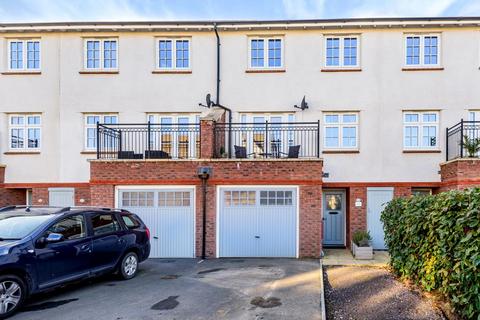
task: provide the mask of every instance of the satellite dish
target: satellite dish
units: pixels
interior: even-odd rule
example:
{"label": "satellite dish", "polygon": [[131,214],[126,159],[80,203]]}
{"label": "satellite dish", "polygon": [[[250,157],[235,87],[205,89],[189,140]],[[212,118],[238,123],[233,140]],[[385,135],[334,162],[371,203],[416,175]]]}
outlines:
{"label": "satellite dish", "polygon": [[213,104],[213,101],[211,99],[211,95],[209,92],[206,96],[206,105],[209,109]]}
{"label": "satellite dish", "polygon": [[302,110],[302,111],[306,109],[308,109],[308,102],[307,104],[306,100],[305,96],[304,96],[301,102],[301,103],[300,107],[296,105],[293,106],[296,108],[298,108]]}

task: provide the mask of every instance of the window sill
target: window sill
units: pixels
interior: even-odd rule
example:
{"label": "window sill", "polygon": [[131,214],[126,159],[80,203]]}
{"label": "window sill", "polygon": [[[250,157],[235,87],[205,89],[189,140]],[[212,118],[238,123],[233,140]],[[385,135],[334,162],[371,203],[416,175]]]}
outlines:
{"label": "window sill", "polygon": [[91,155],[96,155],[97,153],[96,151],[92,151],[84,150],[85,151],[81,151],[80,154]]}
{"label": "window sill", "polygon": [[323,150],[322,153],[325,154],[357,154],[361,152],[358,150]]}
{"label": "window sill", "polygon": [[3,155],[36,155],[40,154],[40,151],[8,151],[3,153],[5,154]]}
{"label": "window sill", "polygon": [[363,70],[360,68],[324,68],[320,70],[322,71],[320,72],[360,72]]}
{"label": "window sill", "polygon": [[245,70],[245,73],[282,73],[286,72],[286,69],[249,69]]}
{"label": "window sill", "polygon": [[119,74],[119,72],[118,70],[114,71],[99,70],[97,71],[89,71],[85,70],[83,71],[79,71],[79,74]]}
{"label": "window sill", "polygon": [[403,150],[403,153],[440,153],[443,151],[439,150],[435,150],[437,149],[433,150],[420,149],[418,150]]}
{"label": "window sill", "polygon": [[445,69],[442,67],[404,67],[403,66],[402,71],[442,71]]}
{"label": "window sill", "polygon": [[192,74],[192,70],[155,70],[151,72],[153,73],[151,74]]}
{"label": "window sill", "polygon": [[41,75],[41,71],[8,71],[0,73],[3,75]]}

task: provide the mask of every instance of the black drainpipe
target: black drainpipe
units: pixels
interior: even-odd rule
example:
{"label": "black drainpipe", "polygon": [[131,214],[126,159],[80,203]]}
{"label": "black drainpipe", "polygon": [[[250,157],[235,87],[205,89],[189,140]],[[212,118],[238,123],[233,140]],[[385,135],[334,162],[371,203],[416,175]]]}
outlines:
{"label": "black drainpipe", "polygon": [[197,172],[198,176],[202,181],[202,215],[203,219],[202,230],[202,259],[203,261],[206,257],[206,224],[207,198],[207,181],[211,174],[212,170],[210,167],[199,167]]}
{"label": "black drainpipe", "polygon": [[216,93],[216,101],[215,105],[222,108],[227,111],[228,115],[228,124],[229,122],[228,129],[228,152],[229,158],[231,157],[232,143],[232,111],[228,108],[225,107],[221,105],[220,100],[220,81],[221,83],[220,74],[220,59],[221,55],[220,52],[220,48],[221,44],[220,39],[218,32],[217,23],[213,24],[217,42],[217,73],[216,86],[217,84]]}

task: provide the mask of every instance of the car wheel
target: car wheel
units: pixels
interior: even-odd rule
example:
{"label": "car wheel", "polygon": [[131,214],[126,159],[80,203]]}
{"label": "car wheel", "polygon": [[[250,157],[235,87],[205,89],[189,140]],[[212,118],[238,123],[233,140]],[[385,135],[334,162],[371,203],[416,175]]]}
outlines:
{"label": "car wheel", "polygon": [[137,274],[138,268],[138,255],[133,252],[129,252],[124,256],[120,265],[120,268],[119,273],[122,279],[127,280],[133,278]]}
{"label": "car wheel", "polygon": [[25,300],[27,291],[26,290],[26,285],[22,279],[14,275],[4,275],[0,277],[0,319],[4,319],[14,314],[23,304]]}

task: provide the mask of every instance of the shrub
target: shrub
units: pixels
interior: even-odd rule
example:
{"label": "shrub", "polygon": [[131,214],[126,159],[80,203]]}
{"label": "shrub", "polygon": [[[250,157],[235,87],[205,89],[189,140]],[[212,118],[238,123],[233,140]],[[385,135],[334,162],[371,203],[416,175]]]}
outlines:
{"label": "shrub", "polygon": [[477,157],[478,159],[478,154],[480,151],[480,138],[471,138],[466,135],[462,138],[464,138],[463,144],[465,149],[467,152],[468,157],[476,158]]}
{"label": "shrub", "polygon": [[372,239],[369,232],[367,231],[356,231],[353,233],[352,240],[357,246],[362,247],[367,247],[371,244],[369,243]]}
{"label": "shrub", "polygon": [[391,257],[391,265],[395,273],[404,278],[410,279],[428,291],[436,290],[449,300],[456,312],[463,317],[480,319],[480,187],[463,191],[451,191],[429,196],[420,196],[394,199],[387,205],[382,213],[381,219],[384,225],[385,238]]}

